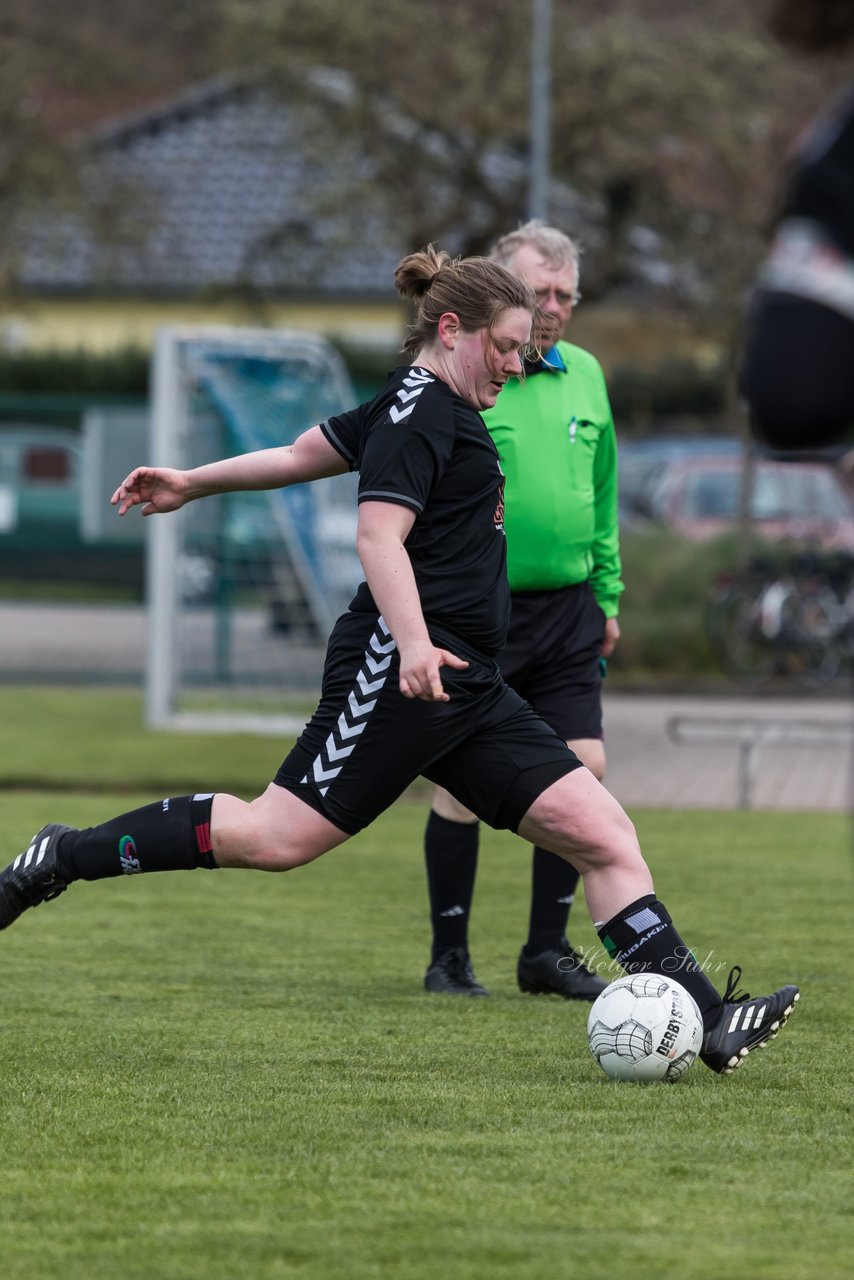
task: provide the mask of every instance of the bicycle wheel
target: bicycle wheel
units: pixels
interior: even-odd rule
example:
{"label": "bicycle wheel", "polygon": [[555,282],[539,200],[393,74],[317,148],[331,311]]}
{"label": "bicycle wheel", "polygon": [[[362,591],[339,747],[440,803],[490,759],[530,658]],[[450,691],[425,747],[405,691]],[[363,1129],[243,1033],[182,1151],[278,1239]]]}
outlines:
{"label": "bicycle wheel", "polygon": [[744,687],[757,688],[771,680],[779,669],[779,651],[776,638],[764,633],[762,625],[762,597],[766,584],[762,582],[736,579],[714,590],[707,603],[705,620],[707,635],[712,652],[724,672]]}
{"label": "bicycle wheel", "polygon": [[795,593],[787,601],[781,637],[785,654],[784,667],[796,682],[807,688],[818,688],[831,683],[840,673],[843,663],[843,653],[840,637],[843,622],[839,603],[832,591],[818,583],[799,582]]}

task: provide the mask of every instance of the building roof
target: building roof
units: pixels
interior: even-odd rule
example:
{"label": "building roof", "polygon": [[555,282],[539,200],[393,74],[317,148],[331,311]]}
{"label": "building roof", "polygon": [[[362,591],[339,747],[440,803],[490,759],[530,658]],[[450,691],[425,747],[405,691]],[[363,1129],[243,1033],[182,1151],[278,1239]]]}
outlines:
{"label": "building roof", "polygon": [[[28,219],[17,256],[16,282],[26,292],[106,292],[178,295],[244,289],[287,295],[391,297],[393,269],[406,249],[402,232],[370,205],[368,160],[347,154],[324,133],[321,119],[290,107],[269,90],[219,80],[201,86],[160,107],[111,122],[88,137],[80,154],[86,210],[53,206]],[[342,200],[341,191],[365,190],[365,201]]]}
{"label": "building roof", "polygon": [[[368,147],[353,147],[352,134],[335,128],[335,109],[346,105],[353,91],[346,74],[320,68],[309,75],[309,90],[292,104],[268,87],[224,78],[203,83],[154,108],[110,121],[90,134],[82,144],[80,175],[85,208],[52,206],[28,218],[17,255],[16,284],[26,293],[176,296],[251,291],[271,296],[392,300],[394,268],[411,246],[392,192],[383,189]],[[496,147],[477,155],[483,183],[509,205],[524,203],[527,173],[524,158]],[[387,130],[408,155],[424,154],[431,172],[453,171],[442,137],[425,134],[411,121],[387,109]],[[549,211],[558,225],[583,229],[587,247],[596,239],[595,218],[566,184],[552,183]],[[437,210],[456,203],[450,182],[439,177],[430,184]],[[441,235],[441,247],[460,253],[467,242],[462,232]],[[485,204],[469,211],[469,217],[487,227],[495,212]]]}
{"label": "building roof", "polygon": [[[351,103],[355,89],[346,73],[316,67],[292,101],[270,86],[224,77],[202,83],[150,109],[121,116],[92,131],[81,143],[79,173],[83,199],[53,200],[14,229],[14,283],[23,294],[171,298],[232,295],[388,302],[396,299],[392,274],[411,244],[400,195],[384,186],[369,142],[355,146],[351,129],[338,128],[339,111]],[[441,247],[463,253],[474,235],[490,237],[496,206],[523,212],[527,182],[526,157],[506,148],[467,146],[477,165],[480,189],[493,195],[467,207],[468,224],[448,233],[449,210],[459,206],[454,178],[454,145],[386,105],[382,114],[385,132],[416,170],[409,197],[428,189]],[[640,225],[630,228],[623,290],[630,296],[661,291],[695,294],[700,286],[695,273],[676,268],[659,236]],[[602,208],[556,179],[549,185],[549,221],[572,231],[585,248],[586,275],[607,252]]]}

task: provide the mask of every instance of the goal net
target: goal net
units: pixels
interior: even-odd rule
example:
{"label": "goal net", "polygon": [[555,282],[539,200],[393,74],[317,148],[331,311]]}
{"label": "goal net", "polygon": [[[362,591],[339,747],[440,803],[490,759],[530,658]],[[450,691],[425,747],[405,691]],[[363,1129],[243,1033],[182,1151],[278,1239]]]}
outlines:
{"label": "goal net", "polygon": [[[219,495],[194,503],[166,518],[146,521],[148,540],[147,574],[148,654],[146,678],[146,724],[163,728],[288,733],[300,730],[318,694],[326,638],[336,617],[345,609],[362,575],[354,546],[357,514],[355,476],[349,474],[283,490]],[[343,360],[326,341],[314,335],[287,331],[211,327],[161,330],[154,345],[151,465],[187,468],[215,459],[292,442],[305,428],[354,404],[354,393]]]}

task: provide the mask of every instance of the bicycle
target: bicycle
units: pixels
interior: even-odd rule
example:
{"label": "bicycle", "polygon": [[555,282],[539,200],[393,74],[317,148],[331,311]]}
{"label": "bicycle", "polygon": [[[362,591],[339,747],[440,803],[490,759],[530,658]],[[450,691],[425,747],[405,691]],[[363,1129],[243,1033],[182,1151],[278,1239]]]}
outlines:
{"label": "bicycle", "polygon": [[828,561],[810,553],[797,553],[781,567],[768,558],[754,558],[741,573],[720,576],[713,585],[706,605],[705,624],[709,645],[721,668],[741,685],[755,690],[777,678],[789,678],[803,687],[813,689],[829,685],[854,658],[854,558],[841,554]]}

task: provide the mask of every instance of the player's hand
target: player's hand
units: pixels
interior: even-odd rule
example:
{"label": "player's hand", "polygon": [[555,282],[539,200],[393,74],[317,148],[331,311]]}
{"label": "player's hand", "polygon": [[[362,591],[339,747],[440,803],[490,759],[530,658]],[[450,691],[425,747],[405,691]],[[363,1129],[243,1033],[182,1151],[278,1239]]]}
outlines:
{"label": "player's hand", "polygon": [[111,498],[111,504],[118,507],[118,513],[121,517],[134,506],[142,505],[142,516],[179,510],[186,501],[188,484],[185,472],[168,468],[137,467],[133,470],[118,487]]}
{"label": "player's hand", "polygon": [[412,699],[417,698],[427,701],[449,701],[449,696],[443,689],[440,674],[440,667],[447,666],[459,670],[465,669],[469,663],[448,651],[428,644],[421,648],[401,655],[399,686],[403,696]]}

